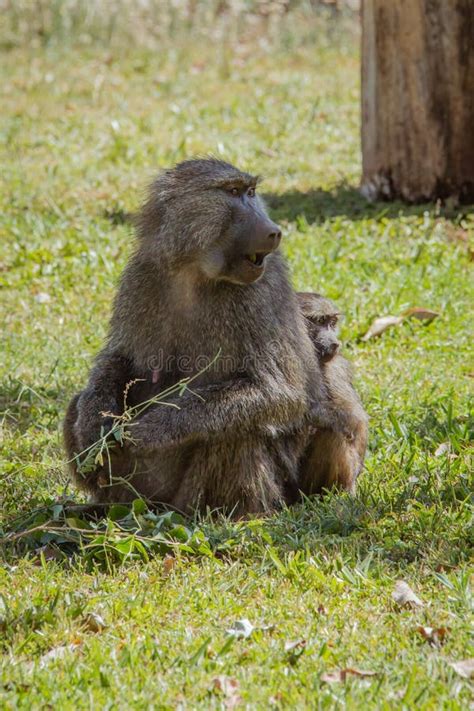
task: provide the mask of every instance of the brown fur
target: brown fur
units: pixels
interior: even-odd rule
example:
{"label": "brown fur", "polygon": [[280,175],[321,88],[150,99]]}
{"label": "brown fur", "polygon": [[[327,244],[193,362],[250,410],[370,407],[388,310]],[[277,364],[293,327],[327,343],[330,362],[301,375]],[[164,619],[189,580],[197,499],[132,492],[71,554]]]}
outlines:
{"label": "brown fur", "polygon": [[321,363],[322,370],[334,411],[340,413],[345,411],[349,427],[349,436],[344,435],[335,428],[323,428],[316,429],[307,448],[300,467],[299,486],[303,493],[311,495],[334,486],[355,493],[356,480],[362,468],[367,444],[368,428],[368,419],[359,398],[352,385],[352,375],[349,363],[338,353],[337,324],[340,313],[332,302],[318,294],[308,293],[297,293],[298,299],[303,314],[316,352]]}
{"label": "brown fur", "polygon": [[[122,276],[112,315],[108,341],[96,360],[87,386],[70,404],[64,426],[66,449],[70,459],[97,440],[102,426],[110,424],[102,412],[123,413],[123,393],[128,382],[141,378],[128,392],[127,404],[137,405],[183,378],[200,374],[183,397],[167,398],[171,406],[153,405],[134,422],[130,430],[135,443],[114,449],[110,470],[105,466],[83,476],[72,461],[70,469],[77,483],[97,501],[130,500],[138,495],[188,510],[222,507],[237,514],[270,511],[285,499],[287,490],[298,485],[298,467],[310,429],[309,422],[347,432],[345,413],[338,418],[329,399],[326,384],[295,295],[289,283],[286,266],[278,249],[280,230],[268,219],[261,201],[252,194],[257,179],[219,160],[189,160],[162,174],[151,187],[149,197],[139,216],[137,247]],[[203,369],[221,351],[221,357],[210,367]],[[282,458],[277,451],[283,441],[286,454]],[[257,255],[259,263],[248,258]]]}

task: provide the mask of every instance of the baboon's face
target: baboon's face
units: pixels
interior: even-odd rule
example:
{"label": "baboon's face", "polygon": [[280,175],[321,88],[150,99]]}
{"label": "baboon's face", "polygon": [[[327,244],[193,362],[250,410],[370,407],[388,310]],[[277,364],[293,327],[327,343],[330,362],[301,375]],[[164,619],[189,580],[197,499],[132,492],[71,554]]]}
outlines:
{"label": "baboon's face", "polygon": [[302,313],[306,320],[307,327],[312,341],[314,345],[320,361],[324,362],[328,362],[335,356],[339,349],[340,345],[337,335],[338,326],[340,314],[335,305],[332,301],[316,293],[308,292],[298,292],[297,295],[299,305]]}
{"label": "baboon's face", "polygon": [[198,260],[199,266],[206,278],[218,281],[226,281],[237,284],[249,284],[255,282],[263,275],[272,253],[278,249],[281,238],[280,228],[267,216],[263,203],[257,194],[257,178],[241,171],[229,165],[210,160],[207,165],[209,174],[201,186],[201,202],[196,211],[196,221],[210,217],[207,227],[207,237]]}
{"label": "baboon's face", "polygon": [[250,176],[235,175],[235,177],[212,190],[212,198],[219,213],[220,233],[208,249],[204,251],[200,263],[204,273],[209,279],[222,280],[237,284],[249,284],[258,280],[263,274],[273,253],[278,249],[281,239],[280,229],[266,214],[263,204],[256,192],[256,180]]}
{"label": "baboon's face", "polygon": [[278,249],[281,238],[280,228],[267,216],[263,203],[256,193],[258,179],[224,162],[213,159],[187,161],[180,164],[156,182],[158,196],[163,199],[165,222],[172,227],[175,237],[173,247],[176,258],[196,266],[202,278],[214,281],[224,281],[244,285],[253,283],[261,277],[268,266],[272,254]]}
{"label": "baboon's face", "polygon": [[316,318],[312,321],[311,325],[313,340],[319,359],[323,362],[329,362],[338,352],[340,345],[337,335],[337,316],[332,316],[324,315]]}

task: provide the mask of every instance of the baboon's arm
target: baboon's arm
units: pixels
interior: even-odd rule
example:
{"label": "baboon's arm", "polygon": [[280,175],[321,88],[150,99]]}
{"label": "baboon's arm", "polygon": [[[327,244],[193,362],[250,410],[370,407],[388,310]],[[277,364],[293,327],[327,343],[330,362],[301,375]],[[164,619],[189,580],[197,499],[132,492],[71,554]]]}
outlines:
{"label": "baboon's arm", "polygon": [[162,405],[155,406],[143,414],[136,423],[131,425],[131,436],[139,449],[152,451],[168,445],[176,445],[196,438],[226,434],[247,433],[258,429],[261,433],[266,430],[270,434],[295,426],[304,419],[308,405],[303,398],[284,381],[278,382],[269,378],[258,383],[244,378],[239,378],[231,383],[219,387],[213,386],[201,389],[193,388],[195,394],[189,393],[174,402],[179,408]]}
{"label": "baboon's arm", "polygon": [[77,417],[74,427],[76,440],[81,451],[95,442],[99,439],[102,426],[106,429],[111,425],[111,418],[104,417],[101,413],[108,412],[115,414],[122,414],[124,405],[123,401],[125,385],[132,379],[131,363],[128,359],[117,353],[102,352],[98,357],[91,372],[89,381],[85,390],[81,393],[77,402]]}
{"label": "baboon's arm", "polygon": [[311,403],[308,415],[308,421],[311,426],[317,429],[331,430],[339,433],[351,441],[352,437],[353,424],[350,411],[343,407],[339,407],[339,405],[330,394]]}

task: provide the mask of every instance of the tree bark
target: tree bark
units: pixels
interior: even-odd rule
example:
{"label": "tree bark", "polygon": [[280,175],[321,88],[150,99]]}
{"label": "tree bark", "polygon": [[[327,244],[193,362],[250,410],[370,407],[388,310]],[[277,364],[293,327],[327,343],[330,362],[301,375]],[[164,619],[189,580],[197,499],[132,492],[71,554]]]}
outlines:
{"label": "tree bark", "polygon": [[401,198],[409,202],[451,198],[463,202],[474,202],[474,0],[363,0],[362,11],[362,144],[363,164],[362,193],[370,199],[388,199]]}

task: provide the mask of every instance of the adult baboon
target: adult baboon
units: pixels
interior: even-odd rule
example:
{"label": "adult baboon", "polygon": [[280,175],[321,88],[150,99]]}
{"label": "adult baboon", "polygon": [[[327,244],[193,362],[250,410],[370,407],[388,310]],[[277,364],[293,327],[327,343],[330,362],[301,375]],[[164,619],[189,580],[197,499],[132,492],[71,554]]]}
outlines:
{"label": "adult baboon", "polygon": [[346,416],[348,433],[344,435],[335,428],[316,428],[300,464],[299,488],[306,494],[320,493],[322,489],[334,486],[351,492],[355,491],[356,479],[362,468],[366,451],[368,431],[368,418],[357,394],[352,385],[352,375],[350,365],[338,352],[340,344],[337,335],[337,326],[340,314],[333,302],[315,293],[297,293],[298,301],[306,322],[309,333],[322,368],[323,375],[333,410],[339,418],[343,412]]}
{"label": "adult baboon", "polygon": [[[123,393],[128,383],[127,402],[132,407],[154,396],[184,377],[197,376],[190,391],[168,401],[168,405],[151,405],[131,426],[133,441],[112,450],[111,464],[83,474],[73,461],[71,467],[76,480],[96,501],[129,500],[138,495],[186,510],[221,507],[238,514],[271,510],[284,499],[287,488],[297,484],[298,466],[309,430],[310,402],[312,423],[345,431],[345,413],[339,418],[328,398],[324,379],[278,247],[282,236],[278,227],[269,219],[255,191],[257,178],[215,159],[185,161],[158,177],[139,216],[137,247],[122,276],[111,321],[108,340],[93,366],[87,388],[71,401],[65,422],[65,441],[69,459],[93,444],[108,421],[102,413],[120,414],[124,408]],[[287,456],[283,465],[274,443],[284,437]]]}

